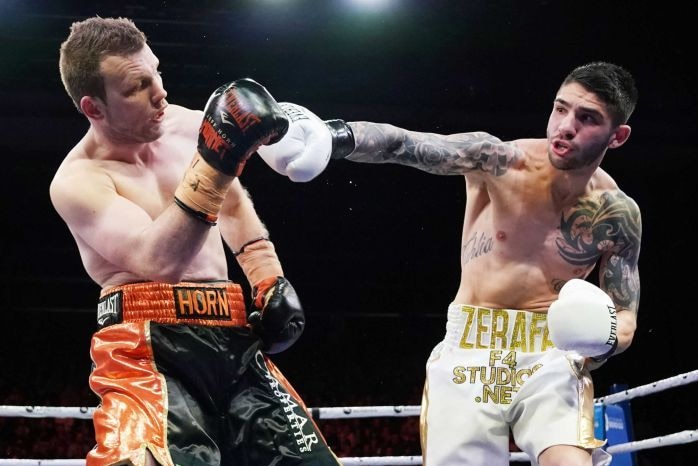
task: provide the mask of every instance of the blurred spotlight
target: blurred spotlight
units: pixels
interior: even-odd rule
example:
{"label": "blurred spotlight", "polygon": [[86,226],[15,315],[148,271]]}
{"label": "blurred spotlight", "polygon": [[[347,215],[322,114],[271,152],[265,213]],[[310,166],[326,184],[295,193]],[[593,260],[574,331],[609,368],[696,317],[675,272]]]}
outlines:
{"label": "blurred spotlight", "polygon": [[377,12],[384,11],[391,7],[395,2],[395,0],[345,0],[346,4],[359,10],[370,12]]}

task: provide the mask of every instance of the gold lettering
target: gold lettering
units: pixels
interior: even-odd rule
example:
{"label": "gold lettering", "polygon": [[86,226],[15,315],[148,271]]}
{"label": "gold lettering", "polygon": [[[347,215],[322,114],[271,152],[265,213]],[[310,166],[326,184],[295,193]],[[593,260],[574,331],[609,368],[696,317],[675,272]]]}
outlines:
{"label": "gold lettering", "polygon": [[499,404],[499,386],[492,387],[485,385],[483,387],[483,391],[482,402],[486,403],[491,399],[495,403]]}
{"label": "gold lettering", "polygon": [[497,361],[501,360],[502,359],[501,354],[502,354],[502,350],[492,350],[490,351],[489,362],[489,366],[495,366]]}
{"label": "gold lettering", "polygon": [[[530,323],[529,335],[530,351],[534,352],[537,351],[542,351],[543,341],[537,337],[542,335],[547,327],[546,323],[547,315],[543,313],[532,313],[531,324]],[[540,347],[541,349],[536,350],[536,347]],[[540,340],[540,344],[535,344]]]}
{"label": "gold lettering", "polygon": [[489,345],[484,345],[482,342],[482,335],[488,333],[489,333],[490,328],[484,323],[485,317],[489,317],[491,310],[487,308],[477,308],[477,326],[476,341],[475,345],[477,349],[482,349],[489,348]]}
{"label": "gold lettering", "polygon": [[474,366],[472,367],[468,367],[466,370],[470,372],[469,384],[470,383],[476,383],[477,376],[478,372],[482,369],[484,369],[484,367],[478,367]]}
{"label": "gold lettering", "polygon": [[531,375],[531,369],[522,369],[517,371],[514,378],[515,381],[515,385],[523,385],[523,384],[527,378]]}
{"label": "gold lettering", "polygon": [[481,369],[480,379],[481,383],[486,384],[491,384],[494,382],[495,378],[495,373],[494,368],[489,368],[490,370],[486,367],[482,366]]}
{"label": "gold lettering", "polygon": [[[493,311],[492,325],[491,323],[492,333],[490,344],[490,348],[507,348],[507,339],[506,335],[508,327],[508,314],[505,310],[497,309]],[[501,326],[497,325],[501,322]]]}
{"label": "gold lettering", "polygon": [[515,368],[517,364],[516,359],[517,354],[515,351],[511,351],[507,353],[507,355],[502,359],[502,363],[507,365],[511,368],[513,369]]}
{"label": "gold lettering", "polygon": [[512,379],[512,372],[509,368],[503,367],[496,367],[496,374],[495,383],[498,385],[505,385],[510,383]]}
{"label": "gold lettering", "polygon": [[543,335],[543,339],[542,350],[540,351],[545,351],[549,348],[553,348],[555,346],[552,342],[549,337],[549,331],[547,325],[546,325],[544,329]]}
{"label": "gold lettering", "polygon": [[499,395],[499,402],[502,404],[510,404],[512,400],[511,401],[512,394],[514,391],[513,387],[509,386],[497,386],[497,389],[498,387],[500,392]]}
{"label": "gold lettering", "polygon": [[542,367],[542,364],[535,364],[532,368],[528,369],[522,369],[517,371],[514,378],[515,382],[513,385],[523,385],[525,381],[539,369]]}
{"label": "gold lettering", "polygon": [[465,383],[466,379],[465,374],[465,367],[461,366],[456,366],[453,370],[454,377],[452,380],[454,383],[459,384]]}
{"label": "gold lettering", "polygon": [[512,339],[510,349],[515,350],[518,348],[522,351],[526,352],[528,351],[526,341],[526,312],[517,312],[516,315],[513,332],[512,333]]}
{"label": "gold lettering", "polygon": [[474,318],[475,308],[468,306],[462,306],[461,309],[466,315],[466,321],[464,327],[464,331],[460,343],[460,347],[466,349],[473,349],[473,344],[467,341]]}

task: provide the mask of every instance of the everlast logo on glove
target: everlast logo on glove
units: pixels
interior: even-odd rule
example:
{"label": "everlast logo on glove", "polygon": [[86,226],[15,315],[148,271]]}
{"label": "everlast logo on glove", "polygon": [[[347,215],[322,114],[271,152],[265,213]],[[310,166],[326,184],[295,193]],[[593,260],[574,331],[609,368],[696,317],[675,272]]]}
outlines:
{"label": "everlast logo on glove", "polygon": [[178,319],[197,319],[220,320],[230,320],[231,316],[226,290],[221,288],[173,287],[176,315]]}
{"label": "everlast logo on glove", "polygon": [[615,348],[617,344],[617,312],[615,306],[607,305],[608,309],[611,320],[610,332],[609,337],[606,343],[609,347]]}
{"label": "everlast logo on glove", "polygon": [[237,126],[244,134],[251,126],[261,123],[261,120],[258,116],[251,112],[246,110],[240,106],[240,99],[235,94],[235,90],[233,89],[227,92],[225,103],[226,108],[234,121],[229,120],[225,112],[221,112],[221,119],[224,123]]}
{"label": "everlast logo on glove", "polygon": [[[205,145],[222,159],[227,151],[228,151],[236,146],[231,137],[237,129],[244,134],[250,127],[261,123],[261,119],[253,113],[242,108],[235,93],[235,88],[230,88],[225,92],[224,103],[224,108],[219,109],[218,121],[211,115],[206,115],[203,121],[200,129],[200,133],[204,140]],[[223,124],[230,126],[234,132],[228,133],[223,129]]]}

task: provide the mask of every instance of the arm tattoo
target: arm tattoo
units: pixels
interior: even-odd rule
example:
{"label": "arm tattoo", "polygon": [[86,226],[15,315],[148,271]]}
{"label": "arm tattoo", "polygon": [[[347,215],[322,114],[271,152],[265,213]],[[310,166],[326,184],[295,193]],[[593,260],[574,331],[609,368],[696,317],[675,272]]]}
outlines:
{"label": "arm tattoo", "polygon": [[393,163],[410,166],[433,174],[444,175],[457,175],[477,170],[501,177],[520,156],[520,150],[512,143],[506,143],[484,132],[476,132],[445,135],[409,131],[391,125],[363,122],[352,122],[351,126],[355,136],[356,146],[353,152],[345,158],[352,161],[370,163]]}
{"label": "arm tattoo", "polygon": [[620,191],[603,193],[599,199],[585,199],[580,201],[571,212],[562,214],[560,228],[561,235],[556,241],[559,254],[569,263],[576,266],[593,266],[601,256],[601,271],[600,284],[619,306],[636,311],[639,300],[639,276],[637,265],[639,256],[641,236],[641,220],[640,211],[632,200]]}

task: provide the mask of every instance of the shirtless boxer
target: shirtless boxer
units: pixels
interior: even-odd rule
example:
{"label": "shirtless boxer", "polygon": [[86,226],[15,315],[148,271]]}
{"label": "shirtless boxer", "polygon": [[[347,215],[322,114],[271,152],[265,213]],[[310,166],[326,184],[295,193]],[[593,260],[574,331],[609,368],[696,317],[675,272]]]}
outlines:
{"label": "shirtless boxer", "polygon": [[[265,353],[284,351],[300,337],[304,326],[304,314],[296,293],[286,278],[267,232],[238,178],[247,159],[260,145],[278,140],[288,129],[288,119],[265,88],[249,78],[222,85],[211,96],[203,112],[168,104],[156,57],[143,34],[129,19],[94,17],[75,23],[60,50],[60,73],[67,92],[91,125],[60,166],[50,186],[51,201],[75,238],[86,272],[102,288],[97,317],[99,329],[92,337],[91,354],[94,364],[89,385],[102,400],[93,417],[97,444],[87,457],[87,465],[236,465],[240,464],[339,465],[307,412],[303,402]],[[228,280],[224,242],[231,248],[252,289],[252,301],[247,312],[241,286]]]}
{"label": "shirtless boxer", "polygon": [[[518,446],[540,465],[605,465],[611,460],[593,434],[593,387],[589,371],[630,346],[635,331],[640,289],[638,266],[641,235],[640,209],[600,166],[607,151],[625,144],[632,130],[627,124],[638,97],[633,78],[624,68],[600,61],[575,68],[563,81],[554,99],[545,139],[522,139],[506,142],[484,132],[443,135],[409,131],[386,124],[332,120],[324,122],[302,106],[281,102],[292,123],[282,141],[257,151],[271,167],[295,181],[309,181],[321,172],[331,158],[367,163],[398,163],[438,175],[463,175],[467,197],[461,247],[461,280],[449,309],[445,338],[435,347],[427,363],[421,419],[423,459],[426,466],[457,465],[492,466],[509,464],[508,440],[510,429]],[[599,262],[599,288],[584,279]]]}

